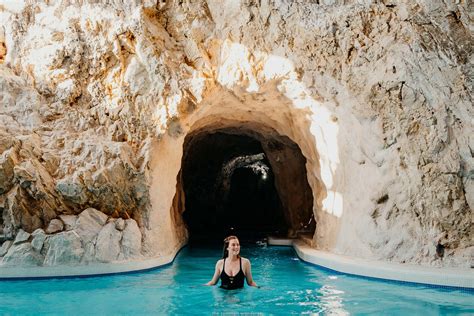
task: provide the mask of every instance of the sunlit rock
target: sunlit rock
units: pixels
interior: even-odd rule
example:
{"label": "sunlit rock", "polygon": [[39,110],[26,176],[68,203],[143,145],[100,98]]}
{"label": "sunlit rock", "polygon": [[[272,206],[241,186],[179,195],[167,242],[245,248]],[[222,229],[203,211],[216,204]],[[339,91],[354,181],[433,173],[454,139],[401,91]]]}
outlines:
{"label": "sunlit rock", "polygon": [[[65,236],[75,246],[74,231],[83,243],[64,261],[126,258],[141,254],[152,257],[173,253],[188,240],[187,222],[183,215],[189,207],[181,162],[193,161],[187,143],[197,140],[196,134],[209,135],[223,130],[253,138],[260,142],[275,176],[275,189],[282,206],[286,234],[297,235],[309,227],[314,248],[362,258],[441,266],[468,267],[473,244],[472,217],[474,185],[471,52],[472,34],[469,2],[457,1],[330,1],[288,2],[288,3],[229,1],[166,2],[78,2],[73,5],[50,1],[19,4],[17,9],[0,11],[5,35],[0,42],[0,187],[0,233],[12,239],[40,228],[44,230],[53,219],[61,218],[67,231],[50,237]],[[115,240],[113,251],[93,246],[105,224],[101,240]],[[115,237],[123,230],[122,255],[117,253]],[[114,229],[106,223],[108,215],[116,219]],[[136,224],[122,224],[132,218]],[[56,259],[48,259],[48,265],[55,264]],[[18,249],[27,254],[27,246]]]}

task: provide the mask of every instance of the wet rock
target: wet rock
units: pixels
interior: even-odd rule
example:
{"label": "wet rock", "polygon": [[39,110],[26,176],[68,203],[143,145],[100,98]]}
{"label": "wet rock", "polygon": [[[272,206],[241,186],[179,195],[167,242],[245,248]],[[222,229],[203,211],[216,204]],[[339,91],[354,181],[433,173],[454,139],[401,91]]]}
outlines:
{"label": "wet rock", "polygon": [[125,259],[129,259],[130,258],[139,256],[141,253],[141,243],[142,235],[138,226],[136,222],[132,218],[125,221],[126,225],[124,230],[122,239],[121,244],[122,253]]}
{"label": "wet rock", "polygon": [[33,238],[31,242],[32,248],[39,252],[41,252],[42,249],[45,241],[46,240],[46,236],[45,232],[41,229],[36,229],[32,234]]}
{"label": "wet rock", "polygon": [[97,238],[96,247],[96,257],[98,261],[105,262],[109,262],[117,260],[120,252],[120,240],[122,237],[122,233],[115,229],[115,223],[112,222],[105,225],[100,232]]}
{"label": "wet rock", "polygon": [[81,239],[78,234],[74,231],[67,231],[52,236],[48,238],[48,249],[45,257],[44,264],[45,266],[66,265],[77,265],[80,261],[84,251],[82,247]]}
{"label": "wet rock", "polygon": [[49,224],[46,230],[46,233],[51,234],[53,234],[62,231],[64,227],[64,223],[61,220],[57,219],[53,219]]}
{"label": "wet rock", "polygon": [[30,243],[23,243],[14,245],[8,250],[7,254],[3,257],[2,264],[5,266],[40,266],[43,262],[44,258],[41,254],[34,250]]}

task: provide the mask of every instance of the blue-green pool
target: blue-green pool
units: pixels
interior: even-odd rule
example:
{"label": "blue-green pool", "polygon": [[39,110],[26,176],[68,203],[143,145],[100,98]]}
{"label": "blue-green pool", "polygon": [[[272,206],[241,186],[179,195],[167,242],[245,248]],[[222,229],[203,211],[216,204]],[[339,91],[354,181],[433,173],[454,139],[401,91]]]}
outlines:
{"label": "blue-green pool", "polygon": [[212,249],[188,247],[180,252],[173,264],[147,272],[99,277],[60,279],[12,281],[0,281],[0,315],[35,314],[80,315],[97,314],[103,315],[116,314],[138,315],[149,314],[223,314],[250,313],[273,314],[368,315],[473,315],[474,293],[460,289],[445,289],[419,285],[397,284],[343,275],[320,269],[299,260],[292,248],[256,246],[248,247],[243,244],[242,255],[251,259],[254,278],[261,288],[246,287],[235,291],[226,291],[219,288],[203,286],[212,276],[215,263],[221,253],[219,248]]}

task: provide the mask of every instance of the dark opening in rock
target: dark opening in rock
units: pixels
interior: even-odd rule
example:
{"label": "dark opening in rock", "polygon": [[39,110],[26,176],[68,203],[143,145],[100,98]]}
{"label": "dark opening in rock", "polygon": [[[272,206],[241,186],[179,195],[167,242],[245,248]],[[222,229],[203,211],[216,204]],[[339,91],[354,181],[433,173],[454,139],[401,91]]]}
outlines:
{"label": "dark opening in rock", "polygon": [[444,255],[444,251],[445,247],[442,244],[438,243],[436,247],[436,252],[437,254],[441,259]]}
{"label": "dark opening in rock", "polygon": [[315,226],[314,219],[307,225],[312,216],[313,196],[306,177],[305,160],[296,144],[287,138],[277,135],[269,135],[242,128],[226,128],[196,132],[186,136],[182,165],[182,178],[185,197],[183,217],[189,231],[190,241],[197,240],[216,239],[220,241],[222,237],[232,234],[248,239],[257,239],[270,234],[284,236],[300,231],[314,232]]}
{"label": "dark opening in rock", "polygon": [[388,194],[386,194],[382,196],[377,200],[377,204],[381,204],[386,202],[389,198]]}

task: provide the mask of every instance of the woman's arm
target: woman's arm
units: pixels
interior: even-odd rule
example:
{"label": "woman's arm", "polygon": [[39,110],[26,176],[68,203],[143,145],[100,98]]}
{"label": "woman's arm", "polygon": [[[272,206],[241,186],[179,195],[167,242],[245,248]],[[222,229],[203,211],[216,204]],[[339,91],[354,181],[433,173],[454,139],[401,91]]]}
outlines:
{"label": "woman's arm", "polygon": [[218,280],[221,273],[222,259],[218,261],[217,262],[215,268],[215,272],[211,280],[212,281],[207,282],[205,285],[211,286],[216,284]]}
{"label": "woman's arm", "polygon": [[249,260],[248,259],[244,259],[244,273],[246,277],[247,283],[250,287],[251,286],[257,287],[257,284],[254,282],[251,271],[251,265]]}

